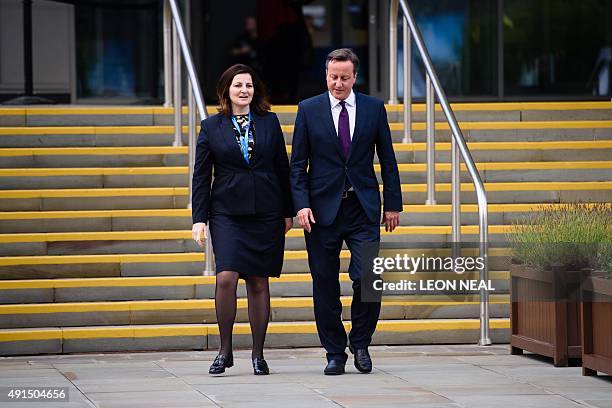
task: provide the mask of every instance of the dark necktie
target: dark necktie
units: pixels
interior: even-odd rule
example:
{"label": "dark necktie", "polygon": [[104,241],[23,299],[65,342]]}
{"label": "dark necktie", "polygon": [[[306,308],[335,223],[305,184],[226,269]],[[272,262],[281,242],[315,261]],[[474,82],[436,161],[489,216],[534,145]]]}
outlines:
{"label": "dark necktie", "polygon": [[346,107],[346,102],[340,100],[341,110],[339,117],[338,126],[338,135],[343,155],[345,160],[348,158],[351,143],[350,134],[350,128],[348,111]]}
{"label": "dark necktie", "polygon": [[[348,112],[346,106],[346,102],[340,100],[341,110],[339,117],[338,126],[338,135],[345,162],[348,157],[351,144],[350,131],[349,117]],[[346,178],[345,183],[345,191],[351,189],[351,184],[347,176]]]}

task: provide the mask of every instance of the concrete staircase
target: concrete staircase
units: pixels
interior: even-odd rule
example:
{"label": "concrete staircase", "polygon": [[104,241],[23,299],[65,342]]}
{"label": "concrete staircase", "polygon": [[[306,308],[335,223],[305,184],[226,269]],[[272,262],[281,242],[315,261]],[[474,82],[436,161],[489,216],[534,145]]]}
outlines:
{"label": "concrete staircase", "polygon": [[[214,309],[214,277],[202,276],[203,254],[190,238],[191,217],[188,209],[187,147],[173,147],[172,109],[153,107],[41,107],[0,109],[0,355],[141,350],[205,349],[219,346]],[[508,252],[504,241],[518,219],[543,207],[557,207],[569,202],[612,202],[612,102],[579,103],[527,103],[457,104],[453,106],[485,183],[489,198],[490,250],[490,274],[497,291],[491,297],[491,332],[494,343],[509,341]],[[414,143],[402,144],[402,106],[387,106],[401,175],[405,206],[400,227],[393,234],[382,233],[383,253],[444,254],[449,251],[439,248],[419,249],[422,243],[440,244],[450,241],[450,133],[440,114],[437,136],[437,206],[425,206],[425,160],[424,105],[415,105]],[[478,295],[459,293],[452,295],[385,296],[375,344],[444,343],[475,343],[478,338]],[[319,346],[312,310],[311,285],[302,231],[296,228],[288,233],[283,277],[271,281],[272,301],[271,323],[266,345],[272,347]],[[466,174],[462,175],[463,240],[477,242],[475,194]],[[244,285],[240,284],[235,346],[250,346]],[[346,272],[350,254],[343,250],[341,282],[346,319],[350,317],[350,281]],[[287,142],[291,143],[295,106],[276,106]],[[408,279],[419,280],[425,276],[418,273]],[[451,273],[436,278],[457,279]]]}

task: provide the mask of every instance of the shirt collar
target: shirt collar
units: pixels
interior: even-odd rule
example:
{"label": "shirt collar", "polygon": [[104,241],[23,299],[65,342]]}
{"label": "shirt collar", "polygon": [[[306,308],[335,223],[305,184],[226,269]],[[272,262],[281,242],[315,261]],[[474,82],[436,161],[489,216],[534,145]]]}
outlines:
{"label": "shirt collar", "polygon": [[[356,98],[355,94],[353,90],[352,89],[349,95],[345,100],[347,105],[353,107],[355,106],[355,102]],[[336,98],[329,92],[328,93],[328,94],[330,101],[331,108],[334,109],[340,102],[340,100]]]}

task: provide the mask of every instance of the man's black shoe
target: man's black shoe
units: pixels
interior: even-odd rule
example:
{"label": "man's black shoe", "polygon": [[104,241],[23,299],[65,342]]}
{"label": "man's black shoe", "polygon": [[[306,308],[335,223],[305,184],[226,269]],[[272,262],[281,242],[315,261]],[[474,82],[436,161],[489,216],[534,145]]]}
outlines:
{"label": "man's black shoe", "polygon": [[345,364],[340,361],[336,360],[330,360],[324,370],[324,374],[327,375],[340,375],[345,373]]}
{"label": "man's black shoe", "polygon": [[354,364],[358,371],[362,373],[370,373],[372,370],[372,362],[367,348],[356,349],[349,345],[349,349],[354,355]]}

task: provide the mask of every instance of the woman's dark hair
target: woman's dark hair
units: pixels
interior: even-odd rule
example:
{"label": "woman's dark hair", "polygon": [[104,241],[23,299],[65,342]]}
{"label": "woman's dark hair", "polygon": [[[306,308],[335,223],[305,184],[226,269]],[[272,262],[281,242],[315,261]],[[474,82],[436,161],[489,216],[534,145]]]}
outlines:
{"label": "woman's dark hair", "polygon": [[253,82],[254,91],[252,100],[250,106],[251,110],[256,114],[263,115],[270,110],[270,104],[267,100],[265,88],[259,77],[251,67],[241,64],[237,64],[228,68],[220,77],[217,86],[217,94],[220,106],[218,110],[228,116],[232,115],[231,101],[229,95],[229,90],[235,76],[241,74],[250,74]]}

